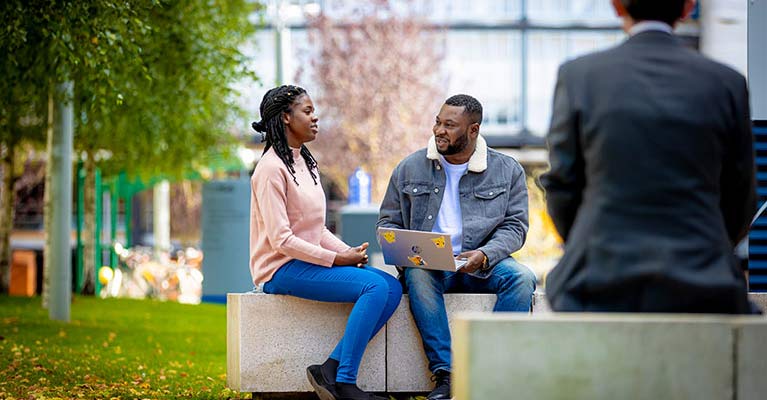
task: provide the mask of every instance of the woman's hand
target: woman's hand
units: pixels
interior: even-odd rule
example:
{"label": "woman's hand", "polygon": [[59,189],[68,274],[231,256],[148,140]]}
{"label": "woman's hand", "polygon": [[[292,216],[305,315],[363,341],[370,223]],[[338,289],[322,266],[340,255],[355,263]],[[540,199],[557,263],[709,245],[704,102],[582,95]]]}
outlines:
{"label": "woman's hand", "polygon": [[351,248],[345,251],[337,253],[334,261],[333,265],[345,266],[350,265],[356,265],[357,267],[361,267],[368,263],[368,255],[365,253],[370,243],[366,242],[359,246]]}

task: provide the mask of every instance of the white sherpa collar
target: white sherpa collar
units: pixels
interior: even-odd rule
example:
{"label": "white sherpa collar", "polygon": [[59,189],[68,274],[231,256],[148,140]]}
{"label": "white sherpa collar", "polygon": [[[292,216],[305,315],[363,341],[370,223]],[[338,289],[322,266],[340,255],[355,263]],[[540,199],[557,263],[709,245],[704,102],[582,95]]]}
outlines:
{"label": "white sherpa collar", "polygon": [[[472,172],[479,173],[484,172],[487,168],[487,145],[482,136],[478,135],[475,150],[469,160],[468,166],[468,170]],[[434,136],[431,136],[428,143],[427,150],[427,158],[433,160],[439,160],[439,153],[438,153]]]}

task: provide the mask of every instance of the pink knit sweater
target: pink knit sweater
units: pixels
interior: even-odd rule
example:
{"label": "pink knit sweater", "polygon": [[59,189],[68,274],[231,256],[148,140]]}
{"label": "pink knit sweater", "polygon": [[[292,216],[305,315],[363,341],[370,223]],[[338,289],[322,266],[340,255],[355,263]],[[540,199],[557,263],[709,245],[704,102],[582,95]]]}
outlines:
{"label": "pink knit sweater", "polygon": [[291,260],[295,259],[324,266],[331,267],[337,253],[351,248],[331,233],[325,226],[326,205],[324,192],[319,182],[315,185],[305,161],[297,149],[292,149],[297,186],[287,168],[272,148],[266,152],[258,163],[251,179],[250,262],[250,268],[254,284],[268,282],[282,265]]}

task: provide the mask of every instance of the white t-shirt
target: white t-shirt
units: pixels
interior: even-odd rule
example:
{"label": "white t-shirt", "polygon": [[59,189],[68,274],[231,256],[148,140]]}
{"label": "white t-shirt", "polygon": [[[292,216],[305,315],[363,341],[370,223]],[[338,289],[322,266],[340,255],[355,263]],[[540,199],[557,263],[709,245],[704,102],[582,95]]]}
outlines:
{"label": "white t-shirt", "polygon": [[459,254],[462,250],[462,214],[460,205],[459,182],[461,178],[468,169],[468,162],[463,164],[452,164],[448,162],[440,154],[440,161],[446,173],[446,184],[441,205],[432,232],[436,232],[449,234],[451,238],[451,244],[455,255]]}

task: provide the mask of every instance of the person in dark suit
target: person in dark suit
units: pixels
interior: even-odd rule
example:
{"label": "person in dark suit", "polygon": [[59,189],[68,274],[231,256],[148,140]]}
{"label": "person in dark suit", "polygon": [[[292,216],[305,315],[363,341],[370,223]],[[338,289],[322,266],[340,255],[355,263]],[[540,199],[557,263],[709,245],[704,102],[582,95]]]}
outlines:
{"label": "person in dark suit", "polygon": [[547,139],[550,152],[550,171],[540,179],[546,191],[549,212],[565,244],[564,256],[546,279],[546,292],[553,310],[566,311],[750,313],[744,276],[733,254],[733,248],[746,233],[756,207],[753,143],[746,81],[742,75],[683,46],[672,33],[673,26],[693,9],[693,0],[611,0],[630,37],[617,47],[569,61],[560,67],[555,93],[551,124]]}

